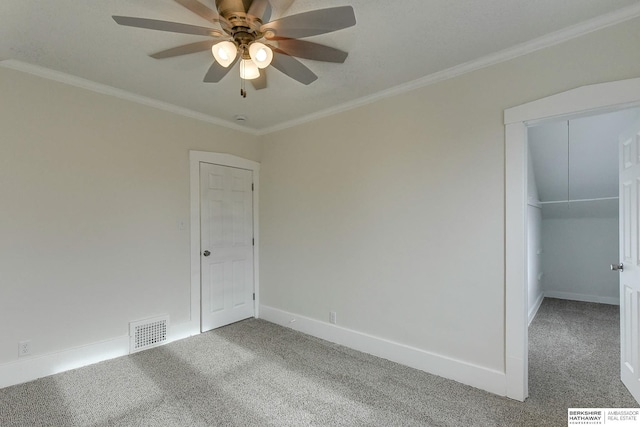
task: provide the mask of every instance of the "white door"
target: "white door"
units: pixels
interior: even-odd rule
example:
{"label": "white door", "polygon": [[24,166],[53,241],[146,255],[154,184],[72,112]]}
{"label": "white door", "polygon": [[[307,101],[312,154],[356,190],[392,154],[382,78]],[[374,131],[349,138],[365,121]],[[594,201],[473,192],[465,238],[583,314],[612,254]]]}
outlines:
{"label": "white door", "polygon": [[243,169],[204,163],[200,163],[201,216],[201,328],[203,332],[254,316],[253,209],[252,171]]}
{"label": "white door", "polygon": [[639,222],[640,216],[639,206],[640,178],[640,122],[621,137],[619,145],[620,156],[620,255],[622,266],[620,277],[620,306],[621,378],[623,382],[637,401],[640,402],[640,368],[639,351],[640,347],[639,325],[640,303],[640,226]]}

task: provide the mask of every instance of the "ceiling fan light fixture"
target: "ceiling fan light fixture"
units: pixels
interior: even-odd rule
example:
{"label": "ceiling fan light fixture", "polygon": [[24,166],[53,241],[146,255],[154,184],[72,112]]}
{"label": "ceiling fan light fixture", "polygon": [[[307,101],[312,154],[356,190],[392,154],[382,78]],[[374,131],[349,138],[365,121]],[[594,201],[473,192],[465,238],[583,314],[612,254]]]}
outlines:
{"label": "ceiling fan light fixture", "polygon": [[252,80],[258,78],[260,74],[258,67],[252,60],[248,59],[242,59],[240,66],[240,78],[247,80]]}
{"label": "ceiling fan light fixture", "polygon": [[272,61],[273,57],[273,53],[271,49],[263,43],[257,42],[253,42],[249,47],[249,53],[252,60],[258,68],[263,69],[270,65]]}
{"label": "ceiling fan light fixture", "polygon": [[[353,6],[342,6],[313,10],[283,17],[271,21],[271,6],[269,0],[215,0],[215,10],[200,0],[174,0],[187,9],[212,23],[220,23],[221,29],[185,24],[177,22],[127,16],[112,16],[117,24],[131,27],[208,37],[208,39],[186,44],[151,54],[152,58],[161,59],[210,50],[216,61],[210,66],[203,80],[207,83],[216,83],[226,76],[234,64],[241,58],[242,94],[246,98],[245,80],[262,77],[259,69],[273,65],[278,71],[307,86],[317,80],[318,76],[295,57],[326,62],[343,63],[348,54],[338,49],[300,39],[334,32],[357,25]],[[266,88],[266,76],[253,84],[257,90]]]}
{"label": "ceiling fan light fixture", "polygon": [[226,68],[230,66],[234,61],[237,55],[237,46],[233,42],[227,41],[223,41],[216,44],[212,46],[212,52],[215,59],[219,64]]}

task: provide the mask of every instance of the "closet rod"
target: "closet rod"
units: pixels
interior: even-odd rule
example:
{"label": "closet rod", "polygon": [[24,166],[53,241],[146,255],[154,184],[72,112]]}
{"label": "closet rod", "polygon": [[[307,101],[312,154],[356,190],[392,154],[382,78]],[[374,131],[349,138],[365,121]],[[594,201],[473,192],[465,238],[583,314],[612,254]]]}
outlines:
{"label": "closet rod", "polygon": [[563,204],[577,202],[585,202],[600,201],[615,200],[619,200],[619,197],[606,197],[604,198],[582,199],[567,200],[559,201],[554,201],[540,202],[541,205],[556,204]]}

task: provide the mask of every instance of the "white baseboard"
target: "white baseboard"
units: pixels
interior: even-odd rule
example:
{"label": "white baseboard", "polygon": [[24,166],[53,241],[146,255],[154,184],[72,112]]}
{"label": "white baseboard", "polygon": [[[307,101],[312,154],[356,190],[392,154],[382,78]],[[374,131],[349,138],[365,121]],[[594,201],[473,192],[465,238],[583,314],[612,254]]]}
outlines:
{"label": "white baseboard", "polygon": [[115,338],[75,348],[38,356],[27,356],[17,360],[0,365],[0,388],[31,381],[39,378],[85,366],[126,355],[129,353],[129,335]]}
{"label": "white baseboard", "polygon": [[586,302],[601,303],[601,304],[620,305],[619,298],[611,297],[606,297],[590,295],[574,293],[551,291],[545,291],[544,294],[545,297],[552,298],[570,300]]}
{"label": "white baseboard", "polygon": [[200,326],[199,322],[186,322],[178,324],[171,325],[168,331],[168,338],[167,343],[187,338],[196,335],[200,335]]}
{"label": "white baseboard", "polygon": [[[11,362],[0,364],[0,388],[6,387],[30,381],[47,376],[130,354],[129,349],[130,338],[128,334],[118,337],[78,347],[38,356],[27,356]],[[167,343],[185,338],[199,333],[199,326],[190,322],[169,326]]]}
{"label": "white baseboard", "polygon": [[451,379],[502,396],[506,396],[506,378],[505,373],[458,360],[370,335],[280,310],[268,306],[260,305],[260,317],[265,320],[332,342],[363,352],[446,378]]}
{"label": "white baseboard", "polygon": [[529,326],[535,317],[544,299],[545,295],[545,293],[541,293],[533,306],[533,307],[530,308],[529,312],[529,316],[528,325],[529,323]]}

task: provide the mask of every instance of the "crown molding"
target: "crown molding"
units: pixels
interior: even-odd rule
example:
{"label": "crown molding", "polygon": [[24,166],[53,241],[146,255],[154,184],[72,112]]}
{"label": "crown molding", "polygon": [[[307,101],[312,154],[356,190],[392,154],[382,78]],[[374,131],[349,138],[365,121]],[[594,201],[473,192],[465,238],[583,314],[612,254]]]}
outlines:
{"label": "crown molding", "polygon": [[426,76],[361,98],[296,119],[272,126],[258,131],[258,135],[265,135],[350,110],[388,98],[406,93],[468,73],[517,58],[539,50],[553,46],[608,27],[616,25],[635,18],[640,17],[640,4],[636,4],[563,29],[515,46]]}
{"label": "crown molding", "polygon": [[122,99],[157,109],[216,125],[247,133],[254,135],[258,135],[258,131],[240,126],[234,123],[201,113],[182,107],[155,99],[136,94],[110,86],[40,66],[13,59],[0,60],[0,67],[23,72],[54,81],[92,91],[98,93]]}
{"label": "crown molding", "polygon": [[422,88],[468,73],[507,61],[549,47],[554,46],[581,36],[640,17],[640,4],[636,4],[563,29],[501,51],[426,76],[397,86],[292,120],[261,129],[250,129],[222,119],[137,94],[43,67],[12,59],[0,60],[0,67],[12,69],[122,99],[183,116],[257,136],[262,136],[354,109],[382,100]]}

